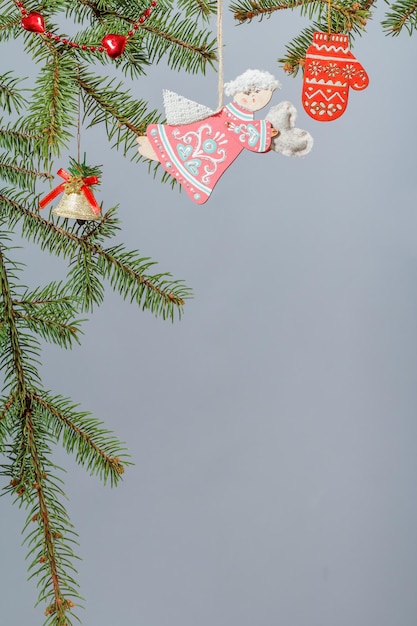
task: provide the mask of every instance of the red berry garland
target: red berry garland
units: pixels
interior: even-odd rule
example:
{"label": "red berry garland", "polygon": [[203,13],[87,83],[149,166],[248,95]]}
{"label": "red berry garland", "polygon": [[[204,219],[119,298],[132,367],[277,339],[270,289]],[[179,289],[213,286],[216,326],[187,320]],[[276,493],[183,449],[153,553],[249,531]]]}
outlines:
{"label": "red berry garland", "polygon": [[152,13],[152,8],[157,5],[157,0],[152,0],[149,7],[145,9],[126,35],[116,34],[111,33],[104,36],[100,46],[91,46],[84,44],[80,44],[46,30],[44,18],[40,12],[29,12],[25,7],[23,1],[15,0],[15,3],[19,9],[22,15],[21,26],[28,31],[42,34],[55,41],[74,48],[78,48],[84,51],[99,52],[106,52],[110,58],[119,58],[123,53],[128,39],[133,36],[138,29]]}

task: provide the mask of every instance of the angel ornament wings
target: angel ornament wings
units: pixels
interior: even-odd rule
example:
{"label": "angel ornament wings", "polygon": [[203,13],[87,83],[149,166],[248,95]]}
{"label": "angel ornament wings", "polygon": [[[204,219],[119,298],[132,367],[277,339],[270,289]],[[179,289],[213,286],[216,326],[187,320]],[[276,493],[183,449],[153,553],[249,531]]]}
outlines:
{"label": "angel ornament wings", "polygon": [[146,158],[159,161],[165,170],[179,182],[193,201],[198,204],[204,204],[210,196],[218,180],[244,148],[262,154],[272,150],[288,156],[303,156],[310,152],[314,140],[307,131],[295,128],[296,110],[291,102],[282,102],[270,109],[264,120],[254,120],[254,113],[268,105],[274,91],[282,86],[268,71],[248,70],[232,81],[225,84],[225,93],[234,100],[217,112],[169,91],[164,91],[164,102],[167,124],[153,124],[148,126],[146,136],[138,136],[139,153]]}

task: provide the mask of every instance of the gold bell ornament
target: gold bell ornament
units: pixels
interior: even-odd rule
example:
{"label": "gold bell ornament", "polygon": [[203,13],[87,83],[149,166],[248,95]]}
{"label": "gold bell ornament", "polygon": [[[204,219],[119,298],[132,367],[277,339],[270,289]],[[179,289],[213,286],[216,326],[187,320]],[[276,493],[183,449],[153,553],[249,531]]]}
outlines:
{"label": "gold bell ornament", "polygon": [[56,174],[65,180],[54,189],[40,201],[39,208],[42,209],[50,202],[61,193],[64,192],[64,195],[52,213],[62,217],[74,219],[81,222],[86,221],[101,220],[101,210],[90,187],[99,183],[99,178],[94,175],[90,176],[72,175],[61,167]]}

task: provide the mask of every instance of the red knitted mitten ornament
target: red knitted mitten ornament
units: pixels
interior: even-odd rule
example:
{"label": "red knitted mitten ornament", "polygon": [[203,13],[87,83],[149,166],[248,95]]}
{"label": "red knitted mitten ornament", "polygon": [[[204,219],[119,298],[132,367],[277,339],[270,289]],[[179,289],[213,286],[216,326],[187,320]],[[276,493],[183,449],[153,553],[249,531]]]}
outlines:
{"label": "red knitted mitten ornament", "polygon": [[313,36],[313,42],[307,50],[306,54],[302,100],[305,111],[314,119],[321,121],[333,121],[343,114],[347,106],[349,89],[362,90],[368,86],[369,80],[367,73],[348,48],[348,36],[343,34],[331,34],[323,32],[315,32]]}

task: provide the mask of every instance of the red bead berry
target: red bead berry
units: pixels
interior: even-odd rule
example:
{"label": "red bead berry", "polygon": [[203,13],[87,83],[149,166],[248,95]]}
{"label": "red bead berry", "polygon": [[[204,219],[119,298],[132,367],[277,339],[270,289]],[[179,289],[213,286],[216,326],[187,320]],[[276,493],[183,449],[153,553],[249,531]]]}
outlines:
{"label": "red bead berry", "polygon": [[96,51],[96,47],[94,46],[90,46],[89,49],[90,51],[94,52]]}
{"label": "red bead berry", "polygon": [[86,51],[87,49],[88,51],[88,46],[84,44],[81,46],[82,50]]}
{"label": "red bead berry", "polygon": [[48,38],[52,38],[53,36],[54,35],[50,32],[47,32],[46,35]]}
{"label": "red bead berry", "polygon": [[142,16],[141,16],[138,21],[140,23],[138,24],[143,24],[145,20],[146,19]]}
{"label": "red bead berry", "polygon": [[55,41],[60,41],[60,37],[56,35],[53,37]]}
{"label": "red bead berry", "polygon": [[105,49],[110,58],[116,58],[120,57],[123,53],[125,48],[127,39],[125,36],[117,34],[107,34],[103,39],[101,43]]}
{"label": "red bead berry", "polygon": [[149,8],[144,12],[144,16],[147,17],[149,17],[151,14],[152,10]]}
{"label": "red bead berry", "polygon": [[139,27],[139,25],[138,24],[134,24],[133,28],[135,29],[133,30],[137,30]]}
{"label": "red bead berry", "polygon": [[133,29],[132,31],[131,29],[130,31],[128,31],[127,35],[130,37],[132,37],[134,33]]}
{"label": "red bead berry", "polygon": [[98,52],[104,52],[105,50],[106,49],[102,46],[99,46],[97,49]]}
{"label": "red bead berry", "polygon": [[22,18],[21,22],[21,26],[26,30],[32,32],[41,33],[45,33],[45,24],[44,19],[41,13],[37,12],[32,12],[27,14]]}
{"label": "red bead berry", "polygon": [[154,0],[151,2],[151,6],[153,7],[157,6],[157,4],[156,0]]}

